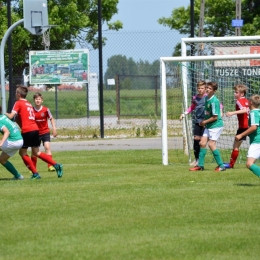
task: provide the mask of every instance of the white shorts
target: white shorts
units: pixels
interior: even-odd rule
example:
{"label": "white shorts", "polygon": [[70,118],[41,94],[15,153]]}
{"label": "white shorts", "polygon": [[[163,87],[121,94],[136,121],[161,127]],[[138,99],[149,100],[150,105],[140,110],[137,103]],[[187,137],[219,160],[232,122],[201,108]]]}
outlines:
{"label": "white shorts", "polygon": [[251,144],[249,147],[249,148],[247,156],[248,157],[256,159],[259,159],[260,157],[260,144]]}
{"label": "white shorts", "polygon": [[217,127],[219,128],[207,129],[206,127],[203,133],[203,137],[204,136],[209,138],[209,140],[217,141],[219,138],[222,132],[223,128],[224,127]]}
{"label": "white shorts", "polygon": [[11,157],[12,156],[23,146],[23,141],[22,139],[18,141],[12,141],[6,140],[3,144],[1,148],[1,150]]}

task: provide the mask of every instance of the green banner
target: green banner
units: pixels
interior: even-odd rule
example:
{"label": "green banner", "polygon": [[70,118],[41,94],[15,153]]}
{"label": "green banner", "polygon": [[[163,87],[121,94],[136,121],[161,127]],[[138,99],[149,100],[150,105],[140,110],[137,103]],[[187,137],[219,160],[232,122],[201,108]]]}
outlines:
{"label": "green banner", "polygon": [[58,84],[80,82],[84,83],[88,83],[89,77],[89,50],[85,49],[76,50],[70,50],[48,51],[30,51],[29,55],[30,73],[30,84]]}

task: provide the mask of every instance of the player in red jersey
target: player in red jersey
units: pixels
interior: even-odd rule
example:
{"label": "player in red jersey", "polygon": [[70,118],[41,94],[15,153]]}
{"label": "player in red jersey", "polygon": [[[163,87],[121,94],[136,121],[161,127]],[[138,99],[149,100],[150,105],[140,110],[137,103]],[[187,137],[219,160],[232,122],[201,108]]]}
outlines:
{"label": "player in red jersey", "polygon": [[24,142],[23,146],[19,151],[20,156],[21,156],[24,163],[29,169],[33,173],[31,179],[40,179],[41,177],[38,172],[31,159],[27,153],[28,147],[32,147],[32,154],[38,157],[47,163],[50,163],[56,170],[57,174],[59,178],[63,176],[62,164],[58,164],[47,155],[39,151],[40,142],[39,135],[39,130],[37,125],[35,121],[34,109],[30,102],[26,101],[26,97],[28,93],[28,88],[25,86],[18,85],[16,92],[16,101],[13,108],[11,113],[6,113],[7,117],[11,119],[15,118],[21,129]]}
{"label": "player in red jersey", "polygon": [[[38,93],[35,93],[33,97],[35,105],[34,104],[33,110],[34,108],[35,120],[37,125],[39,129],[39,134],[40,142],[42,142],[44,146],[45,152],[52,159],[52,155],[50,145],[50,139],[51,141],[50,134],[50,130],[48,124],[48,120],[50,120],[52,127],[52,132],[54,137],[58,136],[57,135],[56,127],[55,122],[50,111],[48,107],[42,106],[43,101],[43,97],[41,93],[37,92]],[[32,155],[31,158],[36,168],[37,161],[37,157]],[[55,168],[50,164],[48,164],[48,171],[55,171]]]}
{"label": "player in red jersey", "polygon": [[[235,93],[234,91],[234,95],[236,99],[236,111],[228,112],[225,114],[229,117],[235,115],[237,115],[238,121],[238,129],[236,135],[238,135],[242,133],[248,129],[248,125],[249,105],[249,101],[246,99],[245,94],[246,96],[247,87],[244,85],[239,84],[234,87]],[[246,140],[246,136],[239,140],[238,142],[235,138],[233,145],[233,150],[231,154],[230,162],[225,164],[223,165],[227,168],[233,168],[239,154],[239,149],[241,145],[243,140]]]}

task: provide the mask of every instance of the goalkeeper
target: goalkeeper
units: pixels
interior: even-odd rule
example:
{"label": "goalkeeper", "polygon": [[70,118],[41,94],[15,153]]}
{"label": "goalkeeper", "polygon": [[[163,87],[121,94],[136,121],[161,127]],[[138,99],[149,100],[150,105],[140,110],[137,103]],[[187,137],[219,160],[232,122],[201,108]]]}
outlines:
{"label": "goalkeeper", "polygon": [[215,94],[218,88],[218,84],[214,82],[208,82],[206,87],[206,91],[207,95],[205,105],[205,119],[199,123],[201,126],[205,127],[200,143],[200,147],[199,160],[197,166],[189,169],[191,171],[200,171],[204,170],[204,163],[207,150],[206,148],[207,144],[211,150],[214,157],[218,165],[214,171],[224,171],[226,170],[223,163],[220,153],[216,146],[217,141],[222,133],[223,127],[223,123],[220,103],[218,99]]}
{"label": "goalkeeper", "polygon": [[180,120],[182,120],[185,116],[193,111],[195,112],[195,122],[193,130],[194,140],[193,144],[194,154],[195,160],[189,165],[192,166],[196,166],[198,162],[200,150],[200,141],[204,131],[204,127],[199,125],[199,124],[204,118],[204,109],[206,93],[206,82],[204,81],[199,81],[197,84],[197,90],[198,94],[195,95],[192,99],[192,103],[190,107],[182,114],[180,116]]}
{"label": "goalkeeper", "polygon": [[[237,84],[234,88],[234,94],[236,101],[236,111],[228,112],[227,111],[226,116],[230,117],[234,115],[237,115],[238,123],[238,129],[236,135],[238,135],[242,133],[248,129],[248,123],[249,105],[249,101],[245,98],[246,94],[247,88],[245,85]],[[234,168],[234,165],[239,155],[239,149],[242,143],[242,141],[246,141],[246,136],[245,136],[239,140],[234,140],[232,153],[231,154],[230,162],[224,164],[225,168]]]}

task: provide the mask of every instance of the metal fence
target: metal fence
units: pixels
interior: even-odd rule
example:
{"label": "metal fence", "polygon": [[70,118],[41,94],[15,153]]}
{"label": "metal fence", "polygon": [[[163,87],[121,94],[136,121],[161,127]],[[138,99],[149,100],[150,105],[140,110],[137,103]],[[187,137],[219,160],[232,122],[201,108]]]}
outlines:
{"label": "metal fence", "polygon": [[[122,76],[121,71],[115,71],[114,77],[116,84],[113,88],[108,88],[104,79],[104,126],[105,136],[107,130],[113,128],[126,128],[133,124],[141,125],[146,124],[151,117],[160,118],[160,85],[159,81],[160,77],[158,68],[158,72],[152,75],[140,75],[141,72],[137,70],[136,75],[130,75],[126,71]],[[99,100],[98,96],[93,96],[91,90],[91,84],[98,84],[98,71],[99,63],[98,50],[94,50],[90,49],[90,84],[78,86],[74,84],[68,85],[55,85],[51,88],[46,89],[46,86],[30,86],[27,99],[33,103],[33,94],[38,91],[43,91],[44,105],[49,107],[55,119],[58,128],[66,128],[75,129],[83,127],[88,127],[98,129],[100,128],[100,121]],[[107,39],[106,44],[103,48],[103,72],[106,73],[109,68],[108,60],[115,55],[120,55],[137,62],[142,61],[146,63],[151,64],[156,61],[158,62],[160,57],[165,56],[172,56],[175,45],[180,42],[180,36],[177,31],[162,30],[164,31],[106,32],[105,30],[102,35]],[[7,105],[9,111],[15,100],[11,94],[9,103]],[[23,76],[15,80],[13,84],[23,83]],[[9,87],[7,83],[6,88],[7,103],[9,99]],[[160,130],[160,123],[158,119],[158,126]],[[126,85],[128,80],[130,80],[127,88]]]}
{"label": "metal fence", "polygon": [[157,75],[153,76],[143,75],[116,75],[116,104],[117,109],[116,114],[119,121],[121,117],[122,118],[136,117],[139,118],[147,118],[150,116],[159,116],[159,108],[160,102],[158,93],[160,90],[159,79],[161,78]]}

